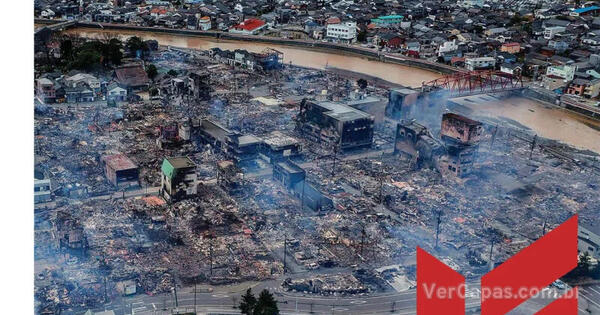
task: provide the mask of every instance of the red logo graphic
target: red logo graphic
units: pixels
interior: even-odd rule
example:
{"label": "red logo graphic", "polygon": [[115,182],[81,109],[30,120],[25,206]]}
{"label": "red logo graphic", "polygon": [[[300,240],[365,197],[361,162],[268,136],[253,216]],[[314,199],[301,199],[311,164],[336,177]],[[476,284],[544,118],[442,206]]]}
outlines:
{"label": "red logo graphic", "polygon": [[[502,264],[482,277],[481,282],[481,315],[495,315],[506,314],[526,300],[540,292],[554,281],[573,269],[577,266],[577,240],[578,218],[576,214],[564,223],[512,257]],[[465,278],[441,262],[421,248],[417,248],[417,314],[421,315],[438,314],[465,314]],[[577,315],[577,289],[574,288],[535,314],[551,315],[556,314],[565,315]]]}

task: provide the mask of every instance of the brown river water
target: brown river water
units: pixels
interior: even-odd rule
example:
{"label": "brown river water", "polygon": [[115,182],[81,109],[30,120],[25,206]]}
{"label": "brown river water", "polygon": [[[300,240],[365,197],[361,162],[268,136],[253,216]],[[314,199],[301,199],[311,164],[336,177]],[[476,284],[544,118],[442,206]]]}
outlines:
{"label": "brown river water", "polygon": [[[147,40],[152,39],[157,40],[159,44],[177,47],[200,49],[204,50],[216,47],[223,49],[244,49],[258,53],[268,47],[283,51],[285,63],[318,69],[323,69],[327,66],[353,71],[380,78],[401,85],[419,88],[422,82],[432,80],[442,76],[437,73],[405,66],[380,62],[353,55],[319,51],[289,46],[238,41],[227,41],[210,38],[136,31],[118,31],[95,29],[78,28],[65,31],[66,33],[91,38],[103,38],[107,36],[117,36],[123,39],[135,35]],[[587,149],[600,153],[600,122],[583,117],[561,109],[550,107],[536,101],[521,97],[513,97],[501,100],[490,98],[470,97],[471,101],[459,102],[474,110],[476,114],[496,118],[513,120],[532,130],[540,136],[564,142],[583,149]]]}

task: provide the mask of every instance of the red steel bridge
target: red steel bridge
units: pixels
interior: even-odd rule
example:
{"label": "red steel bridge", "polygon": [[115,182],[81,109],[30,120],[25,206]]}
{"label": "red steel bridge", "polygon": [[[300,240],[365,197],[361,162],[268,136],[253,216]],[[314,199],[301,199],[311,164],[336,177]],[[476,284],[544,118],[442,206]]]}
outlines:
{"label": "red steel bridge", "polygon": [[449,97],[456,97],[513,91],[524,88],[523,82],[520,75],[513,75],[498,71],[485,70],[481,71],[459,72],[446,75],[438,79],[423,83],[421,88],[422,92],[447,91]]}

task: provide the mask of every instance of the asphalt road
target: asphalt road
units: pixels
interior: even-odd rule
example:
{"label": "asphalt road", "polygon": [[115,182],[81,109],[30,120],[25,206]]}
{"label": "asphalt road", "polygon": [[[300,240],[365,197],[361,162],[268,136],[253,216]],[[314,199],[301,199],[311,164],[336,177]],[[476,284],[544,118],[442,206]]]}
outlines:
{"label": "asphalt road", "polygon": [[[252,287],[255,294],[266,288],[273,293],[278,301],[280,310],[284,313],[291,314],[307,314],[311,313],[322,314],[416,314],[416,290],[410,290],[405,292],[384,294],[344,296],[324,296],[286,292],[281,289],[279,280],[262,282]],[[106,309],[113,309],[117,315],[126,314],[169,314],[175,306],[174,294],[167,294],[154,296],[140,295],[114,302],[106,306]],[[239,297],[244,291],[243,289],[238,292],[223,292],[197,293],[196,300],[197,310],[203,312],[220,310],[235,313],[232,305],[239,303]],[[193,288],[186,288],[178,291],[178,307],[181,309],[194,310],[194,297]],[[475,307],[479,305],[478,298],[467,298],[467,307]],[[98,312],[105,308],[98,308]],[[162,310],[166,307],[167,311]]]}
{"label": "asphalt road", "polygon": [[[384,294],[344,296],[336,297],[284,292],[279,285],[281,281],[273,280],[260,283],[251,287],[256,294],[265,288],[274,293],[283,314],[395,314],[399,315],[416,314],[416,293],[415,289],[404,292]],[[117,315],[130,314],[170,314],[175,307],[175,299],[173,294],[164,294],[154,296],[138,295],[113,302],[102,308],[97,308],[96,311],[106,310],[114,310]],[[224,292],[196,293],[196,310],[200,313],[238,314],[232,305],[239,303],[239,297],[246,289],[241,288],[236,292]],[[579,306],[579,314],[600,315],[600,284],[580,287]],[[563,293],[555,289],[549,289],[552,294],[547,294],[543,297],[535,297],[508,314],[533,314]],[[194,297],[193,288],[178,289],[178,310],[194,311]],[[466,302],[467,312],[478,313],[479,302],[477,282],[467,285],[467,297]]]}

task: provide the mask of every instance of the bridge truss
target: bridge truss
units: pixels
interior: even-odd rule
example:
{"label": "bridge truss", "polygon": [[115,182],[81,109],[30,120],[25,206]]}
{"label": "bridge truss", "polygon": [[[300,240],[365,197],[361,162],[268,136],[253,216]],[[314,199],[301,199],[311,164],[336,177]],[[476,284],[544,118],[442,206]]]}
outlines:
{"label": "bridge truss", "polygon": [[502,92],[521,89],[523,88],[523,83],[520,75],[513,75],[498,71],[484,70],[486,71],[477,71],[463,72],[446,75],[438,79],[423,83],[422,88],[422,92],[432,92],[441,90],[446,91],[453,97]]}

